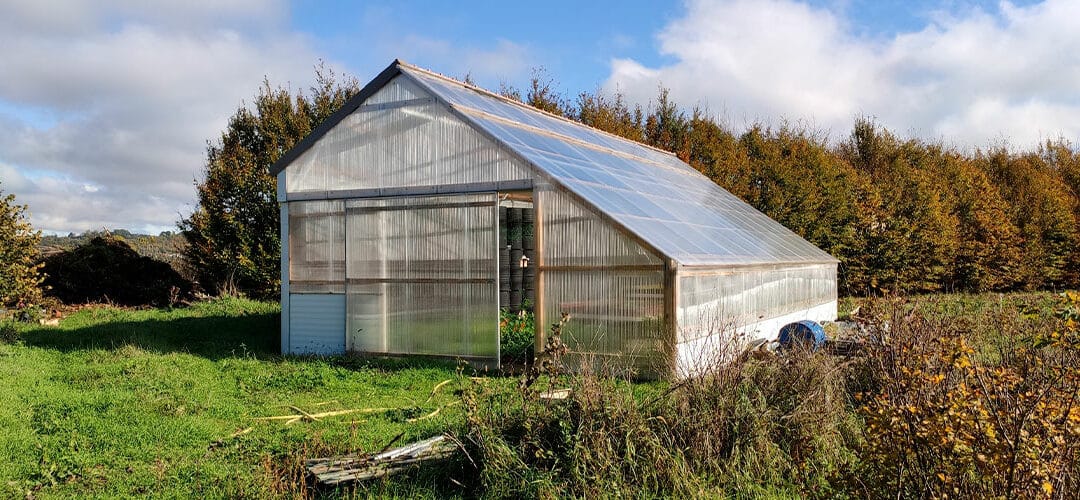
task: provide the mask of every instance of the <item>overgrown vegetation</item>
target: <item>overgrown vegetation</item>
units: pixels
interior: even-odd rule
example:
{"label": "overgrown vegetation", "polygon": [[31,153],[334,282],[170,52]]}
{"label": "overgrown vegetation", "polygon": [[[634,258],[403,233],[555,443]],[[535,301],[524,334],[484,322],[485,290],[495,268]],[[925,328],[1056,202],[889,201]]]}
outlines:
{"label": "overgrown vegetation", "polygon": [[53,254],[44,259],[45,283],[49,288],[49,295],[69,304],[108,302],[123,305],[137,306],[141,305],[170,306],[192,298],[193,286],[167,263],[139,254],[122,239],[106,235],[96,237],[73,249]]}
{"label": "overgrown vegetation", "polygon": [[[862,300],[854,313],[872,341],[860,357],[848,359],[797,350],[780,356],[729,352],[732,361],[678,382],[635,383],[588,372],[568,376],[565,364],[572,361],[555,331],[533,367],[520,377],[472,376],[444,364],[412,360],[282,358],[276,354],[277,306],[230,297],[172,310],[132,310],[98,306],[80,310],[56,327],[0,323],[0,375],[8,384],[0,399],[0,489],[4,496],[64,497],[79,496],[341,497],[345,496],[568,497],[942,497],[1067,498],[1080,486],[1080,450],[1078,294],[931,295],[911,300]],[[456,436],[470,453],[460,459],[393,478],[336,490],[316,489],[304,479],[304,459],[381,450],[446,432]],[[388,410],[290,424],[254,418],[295,413],[290,406],[312,409],[383,408]]]}
{"label": "overgrown vegetation", "polygon": [[[40,272],[41,264],[37,262],[37,245],[41,237],[39,231],[34,230],[27,218],[25,205],[17,205],[13,194],[4,195],[0,189],[0,309],[13,309],[17,315],[25,316],[38,307],[42,301],[40,285],[43,278]],[[1,321],[6,314],[0,314]]]}
{"label": "overgrown vegetation", "polygon": [[[541,355],[544,360],[512,393],[478,386],[465,393],[468,440],[480,465],[479,488],[488,497],[690,497],[705,496],[762,497],[937,497],[1066,498],[1079,487],[1080,426],[1077,315],[1080,295],[1069,294],[1049,303],[1044,296],[975,297],[930,297],[911,301],[872,301],[859,308],[871,340],[861,358],[847,360],[804,351],[775,356],[731,355],[733,361],[674,384],[635,384],[585,373],[567,377],[544,370],[558,364],[557,340]],[[555,387],[571,389],[567,400],[541,397]]]}
{"label": "overgrown vegetation", "polygon": [[78,234],[72,233],[65,235],[43,235],[38,246],[42,257],[47,258],[61,252],[70,251],[89,242],[97,237],[117,239],[124,242],[140,255],[169,264],[175,271],[191,282],[192,273],[183,255],[187,240],[182,234],[170,231],[164,231],[156,235],[135,233],[124,229],[103,229],[86,231]]}
{"label": "overgrown vegetation", "polygon": [[1080,296],[1072,292],[1065,294],[1051,317],[1034,314],[1003,314],[995,318],[1002,326],[981,332],[969,330],[972,322],[963,318],[934,317],[893,307],[879,312],[871,333],[885,338],[879,347],[871,350],[860,381],[869,385],[857,395],[861,403],[857,411],[866,422],[865,482],[876,491],[897,491],[901,496],[1030,498],[1069,495],[1080,489],[1080,335],[1076,323]]}

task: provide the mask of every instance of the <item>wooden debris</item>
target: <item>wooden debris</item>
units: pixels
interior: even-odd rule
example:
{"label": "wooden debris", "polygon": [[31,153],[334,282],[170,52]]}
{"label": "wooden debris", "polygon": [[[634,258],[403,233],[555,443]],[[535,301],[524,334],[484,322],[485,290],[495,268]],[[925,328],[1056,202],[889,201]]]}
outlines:
{"label": "wooden debris", "polygon": [[568,398],[571,393],[571,389],[553,389],[551,390],[545,391],[538,394],[539,399],[546,400],[564,400]]}
{"label": "wooden debris", "polygon": [[318,421],[322,420],[318,417],[316,417],[298,407],[290,405],[289,408],[294,411],[300,414],[305,420],[310,421]]}
{"label": "wooden debris", "polygon": [[455,454],[458,448],[454,441],[441,435],[374,455],[350,456],[307,460],[305,464],[309,473],[314,476],[319,483],[326,485],[336,485],[348,482],[366,480],[391,475],[405,470],[415,465],[427,462],[447,459]]}

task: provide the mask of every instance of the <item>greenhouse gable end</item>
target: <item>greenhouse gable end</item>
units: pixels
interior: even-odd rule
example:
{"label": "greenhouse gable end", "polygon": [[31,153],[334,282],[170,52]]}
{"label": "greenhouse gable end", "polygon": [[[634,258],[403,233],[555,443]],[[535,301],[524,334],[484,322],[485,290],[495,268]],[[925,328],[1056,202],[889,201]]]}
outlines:
{"label": "greenhouse gable end", "polygon": [[783,324],[802,319],[831,320],[836,316],[836,259],[732,195],[671,154],[591,128],[396,60],[349,102],[274,165],[281,213],[282,312],[281,343],[283,353],[422,355],[458,358],[493,367],[499,364],[499,310],[535,309],[538,345],[542,345],[545,327],[570,314],[562,335],[577,361],[654,376],[684,374],[707,365],[736,342],[761,337],[774,338]]}

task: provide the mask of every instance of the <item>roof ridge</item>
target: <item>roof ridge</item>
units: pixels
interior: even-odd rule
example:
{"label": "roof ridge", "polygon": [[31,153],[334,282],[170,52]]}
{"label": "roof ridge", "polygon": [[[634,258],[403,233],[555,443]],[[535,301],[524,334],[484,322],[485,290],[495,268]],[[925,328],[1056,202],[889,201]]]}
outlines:
{"label": "roof ridge", "polygon": [[394,59],[397,65],[452,83],[526,109],[535,112],[545,115],[555,119],[592,130],[608,136],[678,158],[675,153],[637,141],[590,126],[575,120],[540,109],[472,84],[467,83],[431,70],[417,66],[400,59]]}
{"label": "roof ridge", "polygon": [[522,129],[562,140],[582,147],[599,151],[623,158],[628,158],[685,175],[701,174],[697,170],[692,168],[684,169],[673,167],[657,161],[590,142],[585,140],[572,137],[550,130],[502,117],[470,106],[459,104],[451,104],[449,105],[460,110],[466,114],[470,114],[497,121],[508,126]]}

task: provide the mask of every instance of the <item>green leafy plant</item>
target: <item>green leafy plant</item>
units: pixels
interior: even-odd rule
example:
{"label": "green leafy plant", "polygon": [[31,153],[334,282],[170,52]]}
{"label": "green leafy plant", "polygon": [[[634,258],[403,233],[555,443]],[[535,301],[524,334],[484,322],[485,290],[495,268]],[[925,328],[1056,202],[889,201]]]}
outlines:
{"label": "green leafy plant", "polygon": [[37,247],[41,237],[40,232],[33,229],[26,215],[27,205],[16,205],[14,194],[4,195],[0,189],[0,308],[13,309],[17,317],[24,316],[39,308],[42,302],[42,294],[41,285],[43,277],[40,271],[42,266],[37,260],[38,251]]}
{"label": "green leafy plant", "polygon": [[503,358],[509,361],[520,362],[531,362],[530,356],[534,349],[535,337],[535,315],[527,307],[518,312],[513,312],[505,308],[500,311],[500,345]]}
{"label": "green leafy plant", "polygon": [[303,92],[294,94],[287,88],[274,88],[266,81],[254,100],[254,111],[242,106],[231,118],[220,138],[208,146],[204,179],[196,184],[198,207],[178,224],[190,244],[184,248],[185,256],[195,271],[200,285],[208,291],[228,294],[243,293],[262,298],[276,297],[279,285],[279,212],[276,200],[276,179],[269,174],[269,168],[276,160],[344,104],[347,99],[359,91],[358,83],[352,78],[340,82],[329,68],[320,65],[316,70],[316,84],[307,96]]}

